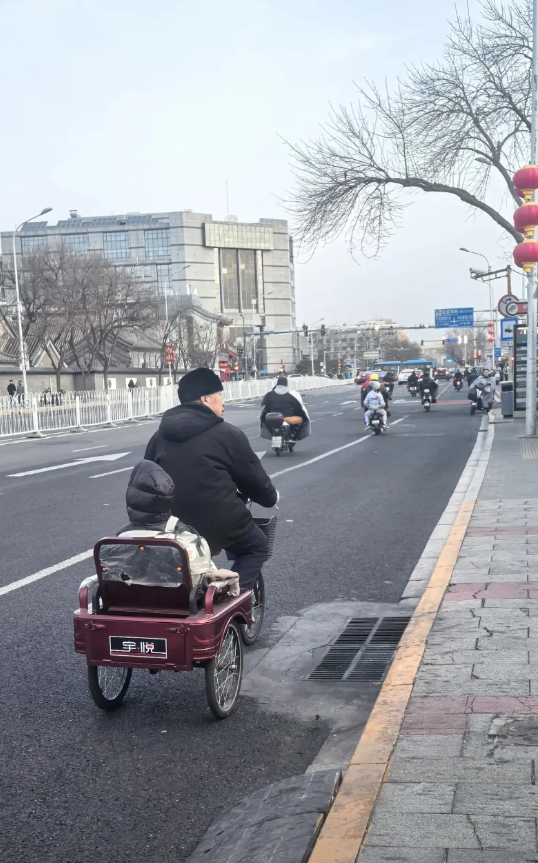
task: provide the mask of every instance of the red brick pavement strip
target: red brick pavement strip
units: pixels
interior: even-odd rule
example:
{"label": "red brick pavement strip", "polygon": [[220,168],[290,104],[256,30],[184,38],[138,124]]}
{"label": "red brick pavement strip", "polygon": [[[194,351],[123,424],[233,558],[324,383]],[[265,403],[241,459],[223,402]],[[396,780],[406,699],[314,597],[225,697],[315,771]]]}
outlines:
{"label": "red brick pavement strip", "polygon": [[495,536],[508,536],[513,535],[517,536],[534,535],[538,535],[538,526],[532,525],[517,525],[505,526],[499,525],[488,527],[469,527],[466,532],[466,536],[484,537]]}
{"label": "red brick pavement strip", "polygon": [[532,696],[513,697],[503,696],[464,696],[455,698],[445,697],[420,697],[412,698],[407,709],[400,734],[404,736],[423,735],[442,735],[459,734],[466,729],[467,716],[471,714],[499,714],[516,715],[529,714],[538,715],[538,697]]}
{"label": "red brick pavement strip", "polygon": [[444,601],[449,602],[456,602],[474,599],[538,599],[538,586],[528,582],[515,582],[491,583],[466,583],[451,585],[445,595]]}

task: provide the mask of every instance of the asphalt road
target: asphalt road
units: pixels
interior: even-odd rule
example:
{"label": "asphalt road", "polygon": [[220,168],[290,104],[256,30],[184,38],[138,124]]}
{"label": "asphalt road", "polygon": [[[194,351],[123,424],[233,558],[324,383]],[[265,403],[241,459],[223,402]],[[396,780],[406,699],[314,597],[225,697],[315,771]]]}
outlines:
{"label": "asphalt road", "polygon": [[[217,812],[269,782],[303,771],[322,745],[327,729],[315,719],[295,720],[271,712],[270,708],[243,697],[234,715],[223,723],[214,721],[206,705],[202,674],[135,674],[124,706],[116,714],[101,714],[88,696],[84,660],[73,653],[71,616],[79,582],[92,571],[89,559],[0,596],[0,619],[3,653],[0,708],[0,859],[5,863],[81,863],[98,859],[126,863],[139,859],[151,863],[177,863],[187,857]],[[357,387],[352,386],[308,395],[314,433],[290,457],[266,453],[262,461],[281,493],[277,548],[266,568],[268,603],[264,643],[271,643],[271,623],[312,604],[341,598],[374,601],[398,601],[410,574],[450,496],[474,444],[481,418],[470,418],[466,400],[450,388],[428,415],[402,388],[395,388],[391,430],[380,438],[364,434]],[[0,588],[90,549],[97,539],[125,524],[124,493],[130,466],[140,459],[156,423],[144,424],[0,446],[1,567]],[[257,437],[257,403],[227,408],[226,419],[244,428],[256,452],[263,453],[269,445]],[[121,454],[116,460],[84,462],[76,460]]]}

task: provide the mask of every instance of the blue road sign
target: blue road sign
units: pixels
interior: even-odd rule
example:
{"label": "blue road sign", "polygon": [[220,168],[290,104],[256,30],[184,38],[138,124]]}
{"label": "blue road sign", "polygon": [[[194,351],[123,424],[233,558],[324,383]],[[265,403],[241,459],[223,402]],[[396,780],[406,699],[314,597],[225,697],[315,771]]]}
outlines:
{"label": "blue road sign", "polygon": [[501,355],[501,348],[499,347],[495,347],[494,351],[494,355],[495,359],[500,359]]}
{"label": "blue road sign", "polygon": [[435,328],[466,327],[474,327],[474,309],[470,307],[459,308],[435,309]]}
{"label": "blue road sign", "polygon": [[455,338],[446,338],[445,341],[445,343],[457,343],[459,339]]}
{"label": "blue road sign", "polygon": [[502,343],[512,343],[514,334],[514,328],[517,324],[518,320],[517,318],[502,318],[501,321],[501,334],[500,339]]}

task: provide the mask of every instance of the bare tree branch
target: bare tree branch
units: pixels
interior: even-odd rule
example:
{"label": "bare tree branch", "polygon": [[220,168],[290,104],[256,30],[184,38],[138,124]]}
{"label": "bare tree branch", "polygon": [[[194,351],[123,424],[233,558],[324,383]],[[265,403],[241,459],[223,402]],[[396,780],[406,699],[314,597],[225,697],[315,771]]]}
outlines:
{"label": "bare tree branch", "polygon": [[295,216],[299,240],[309,249],[344,234],[352,251],[358,247],[364,255],[376,255],[400,223],[407,203],[404,193],[415,191],[452,195],[474,210],[482,211],[519,243],[522,237],[497,203],[489,199],[492,174],[501,179],[507,200],[516,205],[520,202],[512,182],[513,172],[527,160],[529,147],[531,83],[531,0],[520,0],[508,8],[498,0],[482,0],[482,20],[475,25],[468,14],[456,16],[439,62],[407,68],[405,77],[392,92],[369,83],[358,87],[358,105],[333,108],[318,140],[289,145],[296,184],[287,206]]}

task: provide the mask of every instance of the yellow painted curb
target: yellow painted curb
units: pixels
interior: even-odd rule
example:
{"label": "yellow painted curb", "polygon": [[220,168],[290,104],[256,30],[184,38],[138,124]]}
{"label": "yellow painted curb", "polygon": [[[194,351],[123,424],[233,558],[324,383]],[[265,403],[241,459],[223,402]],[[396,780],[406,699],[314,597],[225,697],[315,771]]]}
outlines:
{"label": "yellow painted curb", "polygon": [[364,843],[377,797],[382,783],[388,776],[392,754],[396,744],[407,706],[422,659],[427,640],[451,577],[476,501],[466,498],[462,503],[430,579],[428,586],[415,610],[397,649],[394,659],[349,765],[335,801],[317,838],[309,863],[355,863]]}

